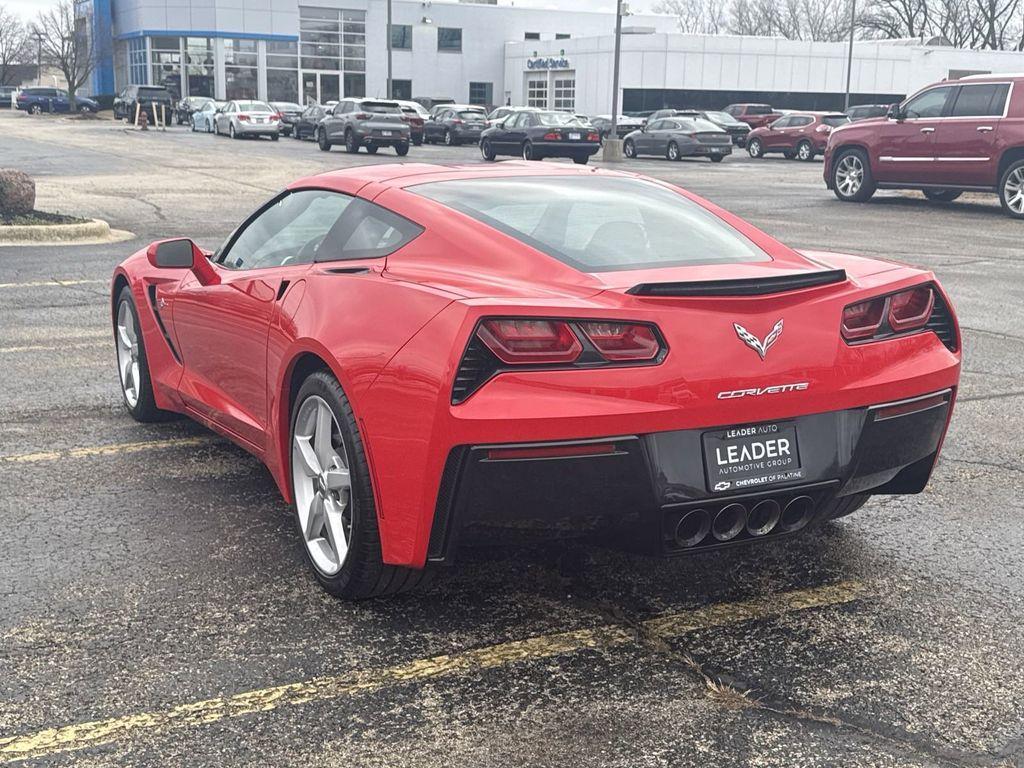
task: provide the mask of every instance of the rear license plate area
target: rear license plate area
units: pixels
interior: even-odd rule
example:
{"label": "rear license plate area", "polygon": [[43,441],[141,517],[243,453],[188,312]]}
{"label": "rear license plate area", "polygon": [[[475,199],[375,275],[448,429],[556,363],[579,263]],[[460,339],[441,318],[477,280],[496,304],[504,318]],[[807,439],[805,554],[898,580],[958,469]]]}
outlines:
{"label": "rear license plate area", "polygon": [[569,139],[575,141],[582,139],[581,138],[581,134],[577,132],[573,132],[569,133]]}
{"label": "rear license plate area", "polygon": [[747,489],[759,489],[801,480],[806,476],[799,457],[797,429],[793,423],[767,423],[747,426],[740,426],[705,432],[702,436],[705,471],[708,490],[713,493],[737,492]]}

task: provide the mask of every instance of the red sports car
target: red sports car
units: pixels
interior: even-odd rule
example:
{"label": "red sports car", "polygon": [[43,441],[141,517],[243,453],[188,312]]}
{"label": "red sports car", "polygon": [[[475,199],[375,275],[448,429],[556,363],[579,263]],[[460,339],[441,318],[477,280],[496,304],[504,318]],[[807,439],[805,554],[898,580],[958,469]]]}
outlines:
{"label": "red sports car", "polygon": [[960,336],[951,303],[931,273],[890,262],[832,253],[794,251],[718,207],[669,184],[631,174],[511,162],[492,166],[445,167],[417,164],[367,166],[300,179],[256,211],[211,255],[187,239],[161,240],[127,258],[114,272],[111,307],[124,401],[136,420],[154,420],[168,411],[184,413],[236,442],[265,462],[294,513],[312,571],[327,590],[350,599],[392,593],[414,586],[429,565],[451,559],[458,545],[483,530],[600,530],[666,555],[784,537],[856,509],[872,494],[919,493],[929,479],[948,425],[960,372]]}

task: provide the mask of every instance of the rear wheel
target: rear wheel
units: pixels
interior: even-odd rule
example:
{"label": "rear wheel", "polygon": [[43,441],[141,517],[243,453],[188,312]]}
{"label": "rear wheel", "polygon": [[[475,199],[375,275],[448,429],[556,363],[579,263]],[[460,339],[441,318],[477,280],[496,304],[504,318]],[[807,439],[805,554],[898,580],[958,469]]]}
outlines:
{"label": "rear wheel", "polygon": [[371,144],[367,144],[365,148],[368,154],[375,155],[379,148],[378,146]]}
{"label": "rear wheel", "polygon": [[723,161],[724,157],[723,155],[712,155],[709,159],[714,163],[719,163]]}
{"label": "rear wheel", "polygon": [[316,136],[318,147],[324,152],[330,151],[331,146],[331,142],[327,139],[326,130],[320,127],[317,131]]}
{"label": "rear wheel", "polygon": [[541,158],[537,153],[531,141],[524,142],[522,150],[522,156],[524,160],[531,161],[541,160]]}
{"label": "rear wheel", "polygon": [[635,145],[632,139],[628,139],[624,142],[623,149],[624,155],[628,158],[636,158],[636,150]]}
{"label": "rear wheel", "polygon": [[871,173],[867,157],[861,149],[849,149],[839,153],[833,162],[832,177],[832,188],[837,198],[845,202],[864,202],[871,198],[876,188]]}
{"label": "rear wheel", "polygon": [[423,143],[423,139],[422,135],[417,136],[412,138],[412,142],[414,146],[421,146]]}
{"label": "rear wheel", "polygon": [[815,155],[813,147],[809,141],[804,140],[797,145],[796,154],[797,159],[804,161],[811,161],[814,159]]}
{"label": "rear wheel", "polygon": [[1016,218],[1024,218],[1024,160],[1018,160],[1010,165],[1004,173],[1000,183],[999,190],[1000,201],[1004,210],[1010,215]]}
{"label": "rear wheel", "polygon": [[138,317],[131,289],[125,285],[118,296],[115,312],[114,330],[118,369],[123,400],[128,411],[135,420],[142,422],[161,421],[171,414],[156,407],[144,343],[138,321]]}
{"label": "rear wheel", "polygon": [[40,114],[42,110],[40,104],[32,104],[29,108],[29,114],[36,115]]}
{"label": "rear wheel", "polygon": [[194,118],[190,118],[190,127],[192,132],[196,132],[197,130]]}
{"label": "rear wheel", "polygon": [[279,134],[276,133],[271,135],[271,137],[270,137],[272,141],[278,141],[280,137]]}
{"label": "rear wheel", "polygon": [[291,417],[291,473],[296,522],[303,542],[306,559],[318,582],[333,595],[348,599],[360,599],[395,594],[411,589],[424,581],[427,571],[386,565],[383,561],[371,478],[357,423],[348,400],[337,380],[328,371],[317,371],[304,381],[295,400]]}
{"label": "rear wheel", "polygon": [[489,139],[484,139],[481,144],[481,155],[485,161],[494,161],[496,158],[496,154]]}
{"label": "rear wheel", "polygon": [[760,139],[754,138],[749,141],[747,145],[747,150],[750,157],[756,159],[762,158],[764,154],[764,149],[763,144]]}
{"label": "rear wheel", "polygon": [[680,159],[680,154],[678,146],[675,141],[670,141],[667,148],[666,152],[666,156],[668,160],[676,161]]}
{"label": "rear wheel", "polygon": [[346,151],[350,153],[357,153],[361,144],[351,128],[346,130],[345,135],[345,141]]}
{"label": "rear wheel", "polygon": [[400,156],[406,156],[409,151],[409,146],[410,146],[408,142],[402,142],[395,144],[394,148],[397,155]]}
{"label": "rear wheel", "polygon": [[572,157],[574,164],[588,164],[591,155],[576,155]]}
{"label": "rear wheel", "polygon": [[236,132],[233,122],[229,127],[229,135],[231,139],[237,139],[240,137]]}
{"label": "rear wheel", "polygon": [[926,189],[921,191],[927,199],[934,202],[951,202],[962,196],[962,191],[953,189],[936,190],[932,189]]}

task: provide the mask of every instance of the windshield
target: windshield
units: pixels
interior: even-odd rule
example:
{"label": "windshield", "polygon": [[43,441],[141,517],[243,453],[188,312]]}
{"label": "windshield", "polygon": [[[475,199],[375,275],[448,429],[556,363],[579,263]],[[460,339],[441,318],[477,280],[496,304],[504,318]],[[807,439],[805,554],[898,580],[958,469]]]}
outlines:
{"label": "windshield", "polygon": [[554,177],[532,176],[430,182],[410,187],[412,191],[470,216],[581,271],[592,272],[706,264],[770,261],[769,257],[745,237],[716,216],[680,194],[652,182],[617,177]]}
{"label": "windshield", "polygon": [[580,121],[575,115],[559,112],[538,112],[537,119],[540,125],[545,126],[581,125]]}
{"label": "windshield", "polygon": [[766,115],[772,113],[771,107],[767,105],[748,105],[746,111],[747,114],[752,115]]}
{"label": "windshield", "polygon": [[237,107],[240,112],[273,112],[274,110],[266,103],[255,101],[241,101],[237,103]]}
{"label": "windshield", "polygon": [[822,121],[823,123],[831,127],[837,127],[850,122],[850,118],[845,115],[831,115],[823,117]]}
{"label": "windshield", "polygon": [[709,111],[704,113],[709,120],[730,123],[736,121],[733,117],[727,113],[718,111]]}

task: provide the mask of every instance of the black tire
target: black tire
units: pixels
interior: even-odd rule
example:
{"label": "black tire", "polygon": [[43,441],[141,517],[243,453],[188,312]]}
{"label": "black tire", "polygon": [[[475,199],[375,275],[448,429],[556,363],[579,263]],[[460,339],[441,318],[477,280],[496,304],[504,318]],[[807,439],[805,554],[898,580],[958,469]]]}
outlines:
{"label": "black tire", "polygon": [[1018,219],[1024,219],[1024,159],[1013,162],[1007,167],[1000,180],[999,189],[999,198],[1004,211],[1009,215]]}
{"label": "black tire", "polygon": [[214,119],[213,124],[213,132],[215,136],[220,136],[219,124]]}
{"label": "black tire", "polygon": [[[871,198],[876,189],[867,156],[862,149],[851,148],[839,151],[833,159],[830,171],[830,180],[833,191],[837,198],[844,202],[865,202]],[[851,172],[856,168],[860,168],[860,183],[847,186],[840,177],[845,173]]]}
{"label": "black tire", "polygon": [[725,157],[722,155],[711,155],[709,158],[712,163],[719,163],[723,161]]}
{"label": "black tire", "polygon": [[447,146],[455,146],[457,142],[455,140],[450,130],[446,128],[443,135],[443,143]]}
{"label": "black tire", "polygon": [[670,141],[666,149],[666,159],[673,161],[677,161],[681,160],[678,144],[674,141]]}
{"label": "black tire", "polygon": [[422,134],[421,136],[415,137],[412,138],[412,144],[415,146],[421,146],[423,143],[423,139]]}
{"label": "black tire", "polygon": [[316,138],[319,149],[325,152],[329,152],[331,148],[331,142],[327,138],[325,129],[319,128],[316,132]]}
{"label": "black tire", "polygon": [[29,114],[33,115],[37,115],[41,113],[43,108],[38,104],[32,104],[29,108]]}
{"label": "black tire", "polygon": [[849,515],[860,509],[870,498],[870,494],[856,494],[833,500],[823,512],[821,520],[835,520]]}
{"label": "black tire", "polygon": [[[339,571],[333,575],[326,575],[316,567],[304,543],[302,548],[306,561],[317,580],[326,591],[342,599],[357,600],[392,595],[411,590],[427,581],[431,575],[430,571],[388,565],[383,562],[371,476],[357,423],[347,397],[337,380],[327,371],[318,371],[306,378],[299,390],[292,408],[289,435],[289,446],[294,441],[296,419],[302,404],[311,396],[321,397],[332,410],[343,440],[352,483],[350,497],[352,526],[348,551]],[[298,527],[298,511],[293,501],[294,518]],[[293,478],[292,494],[294,499],[295,491]]]}
{"label": "black tire", "polygon": [[542,159],[535,150],[531,141],[527,140],[523,145],[522,150],[522,159],[529,161],[538,161]]}
{"label": "black tire", "polygon": [[130,288],[126,285],[121,290],[114,305],[113,322],[115,349],[117,345],[117,320],[122,304],[126,303],[130,312],[138,342],[137,362],[139,370],[138,395],[136,403],[133,407],[129,402],[123,386],[121,388],[123,402],[127,411],[138,422],[154,422],[167,420],[175,415],[156,407],[144,340],[139,324],[137,308]]}
{"label": "black tire", "polygon": [[816,155],[812,143],[806,140],[803,140],[797,144],[795,156],[797,159],[806,162],[814,161]]}
{"label": "black tire", "polygon": [[92,109],[87,105],[83,105],[77,108],[80,114],[88,114],[92,113]]}
{"label": "black tire", "polygon": [[372,155],[377,153],[379,146],[372,144],[367,144],[365,147],[367,153]]}
{"label": "black tire", "polygon": [[747,142],[747,151],[749,156],[754,159],[762,159],[764,155],[764,148],[761,140],[754,138]]}
{"label": "black tire", "polygon": [[631,159],[637,157],[636,152],[635,145],[632,139],[628,139],[624,142],[623,149],[624,156]]}
{"label": "black tire", "polygon": [[190,118],[190,127],[192,132],[196,132],[197,130],[195,123],[194,118]]}
{"label": "black tire", "polygon": [[401,157],[407,155],[409,151],[409,146],[410,146],[408,142],[402,142],[395,144],[394,148],[397,155]]}
{"label": "black tire", "polygon": [[962,190],[950,189],[937,190],[931,189],[926,189],[921,191],[928,201],[946,203],[953,202],[963,194]]}
{"label": "black tire", "polygon": [[271,135],[271,140],[276,142],[277,141],[278,141],[280,137],[279,134],[276,133]]}
{"label": "black tire", "polygon": [[298,127],[291,132],[291,136],[293,139],[301,141],[302,137],[298,129]]}
{"label": "black tire", "polygon": [[481,155],[485,161],[494,161],[496,158],[496,153],[493,148],[489,139],[484,139],[481,143]]}
{"label": "black tire", "polygon": [[345,133],[345,143],[346,151],[350,153],[358,153],[360,146],[360,142],[351,129],[347,129]]}
{"label": "black tire", "polygon": [[588,164],[591,155],[576,155],[572,157],[574,164],[579,164],[584,165]]}
{"label": "black tire", "polygon": [[240,137],[237,133],[233,124],[229,124],[229,134],[230,138],[236,140],[240,138]]}

